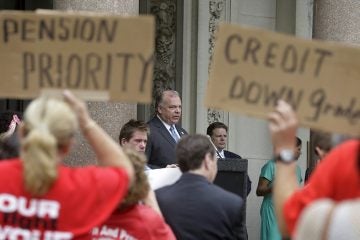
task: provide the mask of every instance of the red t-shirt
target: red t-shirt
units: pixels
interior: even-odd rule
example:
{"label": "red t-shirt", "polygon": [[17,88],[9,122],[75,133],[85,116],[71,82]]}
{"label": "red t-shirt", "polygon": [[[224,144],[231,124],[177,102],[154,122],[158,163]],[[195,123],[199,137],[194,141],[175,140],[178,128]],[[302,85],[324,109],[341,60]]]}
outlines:
{"label": "red t-shirt", "polygon": [[333,200],[338,201],[360,197],[360,174],[358,164],[358,157],[360,144],[360,140],[350,140],[337,147],[326,156],[317,167],[311,176],[307,185],[295,192],[285,203],[283,210],[286,224],[291,234],[293,234],[295,229],[296,224],[303,209],[310,203],[311,203],[317,199],[325,198],[329,198]]}
{"label": "red t-shirt", "polygon": [[23,181],[23,172],[22,161],[18,160],[4,161],[0,162],[0,239],[31,239],[59,239],[63,240],[72,239],[90,239],[90,232],[93,227],[98,225],[105,220],[118,205],[122,198],[126,195],[129,181],[126,172],[122,169],[114,167],[98,167],[92,166],[80,168],[71,168],[63,166],[59,166],[58,171],[58,178],[48,193],[40,197],[32,197],[25,191]]}
{"label": "red t-shirt", "polygon": [[140,204],[137,204],[123,211],[117,210],[113,213],[107,221],[100,226],[93,229],[92,234],[92,240],[100,240],[104,239],[109,240],[130,240],[134,239],[145,240],[174,240],[176,239],[171,229],[165,222],[163,218],[156,212],[148,206]]}

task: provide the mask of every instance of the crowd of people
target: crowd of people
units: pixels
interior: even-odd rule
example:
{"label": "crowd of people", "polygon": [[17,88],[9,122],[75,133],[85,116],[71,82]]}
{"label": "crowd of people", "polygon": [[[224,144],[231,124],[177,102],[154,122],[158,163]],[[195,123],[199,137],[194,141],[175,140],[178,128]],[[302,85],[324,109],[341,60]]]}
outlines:
{"label": "crowd of people", "polygon": [[[0,187],[0,223],[3,230],[0,235],[5,239],[174,239],[248,239],[243,213],[245,198],[221,188],[213,183],[217,173],[217,162],[229,159],[241,159],[240,155],[226,150],[228,127],[222,122],[213,122],[207,129],[207,135],[189,134],[178,125],[181,115],[181,98],[175,90],[165,90],[156,99],[155,115],[148,123],[132,119],[122,126],[117,143],[90,117],[85,103],[68,91],[64,91],[62,99],[40,97],[32,101],[24,113],[8,112],[1,115],[0,156],[0,175],[2,179]],[[260,213],[261,217],[261,240],[274,240],[289,237],[296,239],[337,239],[345,234],[350,239],[359,239],[358,222],[360,187],[360,140],[350,140],[332,150],[329,134],[319,133],[314,144],[314,149],[320,160],[306,175],[307,185],[301,188],[302,174],[296,162],[301,153],[302,142],[296,135],[298,124],[296,115],[290,105],[280,100],[275,110],[269,114],[269,128],[272,139],[274,155],[261,169],[256,194],[263,197]],[[96,154],[98,165],[71,169],[62,163],[73,145],[75,132],[79,129]],[[175,182],[155,190],[150,187],[146,172],[160,168],[179,168],[182,174]],[[251,179],[247,176],[247,195],[251,190]]]}

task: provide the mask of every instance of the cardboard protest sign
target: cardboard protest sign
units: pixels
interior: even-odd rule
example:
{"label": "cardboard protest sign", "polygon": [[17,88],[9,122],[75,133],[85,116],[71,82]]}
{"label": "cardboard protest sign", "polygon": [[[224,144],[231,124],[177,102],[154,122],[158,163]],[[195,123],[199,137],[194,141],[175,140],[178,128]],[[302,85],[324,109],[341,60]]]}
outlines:
{"label": "cardboard protest sign", "polygon": [[218,32],[205,102],[207,106],[246,114],[252,116],[264,118],[272,111],[278,99],[284,99],[292,105],[297,113],[301,124],[306,127],[360,136],[360,49],[339,44],[306,40],[258,29],[251,29],[225,24],[221,24]]}
{"label": "cardboard protest sign", "polygon": [[152,16],[125,17],[94,14],[57,12],[47,11],[39,13],[4,11],[0,13],[0,96],[12,98],[32,98],[38,96],[43,89],[70,89],[84,93],[85,99],[124,101],[151,103],[154,41],[154,20]]}

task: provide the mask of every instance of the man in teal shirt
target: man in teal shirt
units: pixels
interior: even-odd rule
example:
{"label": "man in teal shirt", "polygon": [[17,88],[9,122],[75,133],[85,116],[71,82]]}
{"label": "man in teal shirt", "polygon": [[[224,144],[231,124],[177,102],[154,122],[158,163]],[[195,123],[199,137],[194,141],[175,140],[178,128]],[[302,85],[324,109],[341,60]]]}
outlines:
{"label": "man in teal shirt", "polygon": [[[275,175],[275,160],[271,159],[262,167],[257,188],[256,192],[257,196],[264,196],[262,203],[260,211],[261,221],[261,240],[281,240],[282,238],[278,228],[272,197],[273,184]],[[301,151],[302,142],[300,138],[297,138],[296,145],[297,146],[295,156],[296,161],[300,157]],[[301,170],[299,166],[297,166],[297,177],[299,184],[302,182],[302,177]]]}

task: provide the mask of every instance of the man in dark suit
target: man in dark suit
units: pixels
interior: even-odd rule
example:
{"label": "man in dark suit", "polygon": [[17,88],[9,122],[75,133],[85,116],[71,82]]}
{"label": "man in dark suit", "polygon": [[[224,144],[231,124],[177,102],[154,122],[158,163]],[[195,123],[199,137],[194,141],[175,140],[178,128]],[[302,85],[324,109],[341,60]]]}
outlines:
{"label": "man in dark suit", "polygon": [[[207,134],[210,138],[216,148],[216,154],[219,159],[233,158],[237,158],[241,159],[241,156],[230,151],[225,150],[226,146],[227,138],[228,134],[228,128],[224,123],[220,122],[215,122],[211,124],[210,124],[207,129]],[[252,183],[248,175],[247,176],[247,194],[249,194],[251,190],[251,183]]]}
{"label": "man in dark suit", "polygon": [[166,221],[170,226],[178,239],[205,239],[209,240],[214,239],[245,239],[245,227],[242,220],[242,214],[243,202],[242,198],[217,186],[212,183],[217,173],[217,160],[214,148],[208,138],[202,135],[197,134],[183,137],[178,144],[176,148],[176,157],[179,167],[183,173],[179,180],[172,185],[161,188],[156,191],[156,196],[161,210]]}
{"label": "man in dark suit", "polygon": [[148,123],[150,129],[150,133],[146,149],[146,155],[148,159],[148,165],[152,168],[161,168],[174,165],[176,161],[175,156],[175,147],[180,138],[187,133],[184,129],[177,125],[181,117],[181,100],[178,93],[172,90],[164,90],[157,98],[155,104],[156,114]]}

